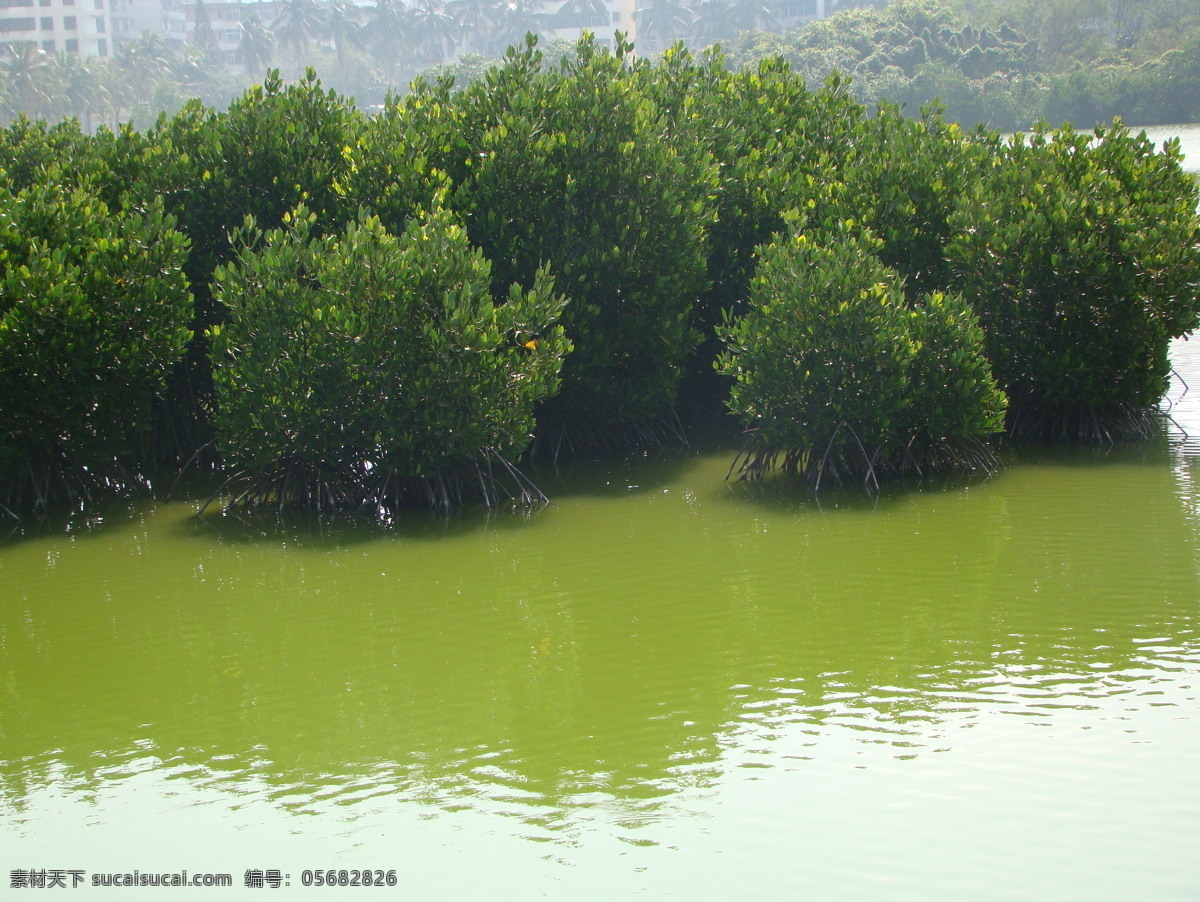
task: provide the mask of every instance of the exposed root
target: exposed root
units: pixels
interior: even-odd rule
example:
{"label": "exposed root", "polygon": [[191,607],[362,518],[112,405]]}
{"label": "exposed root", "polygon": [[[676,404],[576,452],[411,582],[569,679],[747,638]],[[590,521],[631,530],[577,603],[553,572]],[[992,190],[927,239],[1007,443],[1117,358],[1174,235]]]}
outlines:
{"label": "exposed root", "polygon": [[23,466],[0,478],[0,512],[20,523],[26,515],[41,517],[58,509],[87,507],[103,499],[126,497],[149,491],[150,485],[147,476],[129,469],[117,459],[108,459],[89,466],[72,465],[63,460],[48,457],[35,462],[28,459]]}
{"label": "exposed root", "polygon": [[166,494],[166,499],[170,499],[183,476],[201,456],[203,454],[212,452],[215,446],[215,442],[210,440],[196,450],[178,471],[171,485]]}
{"label": "exposed root", "polygon": [[1182,391],[1173,399],[1168,401],[1167,406],[1164,410],[1168,411],[1183,400],[1189,392],[1190,388],[1188,384],[1173,366],[1170,371],[1170,378],[1178,381],[1182,387]]}
{"label": "exposed root", "polygon": [[670,449],[686,449],[689,444],[687,432],[676,411],[672,410],[650,422],[614,426],[576,424],[553,427],[536,435],[526,455],[529,459],[548,459],[557,470],[560,459],[599,455],[610,456],[631,452],[655,452]]}
{"label": "exposed root", "polygon": [[737,474],[738,481],[762,481],[771,472],[802,478],[818,491],[825,480],[841,485],[860,481],[868,491],[879,493],[883,479],[940,474],[958,471],[981,471],[990,475],[999,469],[999,461],[989,446],[978,440],[923,442],[914,437],[903,447],[893,449],[867,448],[850,424],[842,422],[822,449],[804,448],[778,449],[766,444],[755,429],[748,432],[748,441],[735,455],[726,478]]}
{"label": "exposed root", "polygon": [[1010,406],[1005,426],[1009,438],[1023,442],[1057,442],[1069,444],[1115,444],[1119,442],[1149,440],[1157,433],[1160,411],[1157,407],[1116,404],[1100,408],[1053,409],[1029,403]]}
{"label": "exposed root", "polygon": [[225,498],[221,508],[229,513],[273,509],[280,516],[292,508],[318,513],[348,513],[384,519],[401,507],[422,507],[445,513],[481,501],[491,510],[507,504],[528,509],[546,504],[549,500],[514,464],[489,447],[479,461],[418,476],[400,474],[395,468],[362,462],[348,467],[334,468],[299,462],[266,472],[243,470],[229,476],[198,512],[202,515],[216,498]]}

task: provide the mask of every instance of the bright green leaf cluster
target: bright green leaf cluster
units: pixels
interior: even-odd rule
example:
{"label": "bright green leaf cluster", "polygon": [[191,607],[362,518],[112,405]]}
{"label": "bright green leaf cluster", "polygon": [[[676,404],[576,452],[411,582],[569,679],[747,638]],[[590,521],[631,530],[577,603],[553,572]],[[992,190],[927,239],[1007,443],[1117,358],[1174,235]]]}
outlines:
{"label": "bright green leaf cluster", "polygon": [[[529,46],[453,98],[461,119],[461,138],[437,163],[455,180],[454,207],[462,213],[472,239],[493,262],[493,283],[498,291],[513,281],[528,286],[541,266],[548,264],[568,302],[562,321],[576,348],[564,367],[562,392],[542,412],[543,420],[580,429],[647,426],[670,411],[691,349],[699,338],[692,326],[693,304],[705,286],[706,228],[711,221],[716,171],[706,154],[681,152],[664,139],[664,111],[640,86],[625,44],[612,51],[598,47],[588,36],[579,43],[576,54],[557,68],[541,68],[540,56]],[[428,103],[420,93],[414,103]]]}
{"label": "bright green leaf cluster", "polygon": [[1040,128],[1027,140],[1018,135],[1000,149],[981,178],[957,205],[947,252],[957,285],[972,302],[983,323],[990,359],[1012,402],[1017,429],[1035,434],[1111,434],[1142,423],[1138,413],[1158,402],[1168,386],[1168,341],[1195,328],[1200,307],[1200,221],[1196,217],[1197,189],[1194,179],[1181,169],[1177,145],[1158,153],[1144,135],[1133,135],[1120,125],[1088,132]]}
{"label": "bright green leaf cluster", "polygon": [[288,212],[301,203],[318,215],[318,231],[333,230],[356,215],[358,204],[345,202],[338,189],[347,167],[345,148],[354,145],[365,118],[345,98],[325,89],[310,69],[305,80],[285,85],[276,71],[233,102],[227,111],[217,112],[192,102],[173,118],[161,122],[142,142],[136,176],[128,181],[127,191],[136,201],[159,196],[193,242],[187,270],[196,288],[198,330],[220,322],[225,313],[211,301],[208,288],[215,266],[229,259],[233,251],[229,234],[252,215],[262,228],[276,228]]}
{"label": "bright green leaf cluster", "polygon": [[40,501],[85,489],[89,480],[111,478],[115,459],[131,451],[136,433],[148,426],[152,402],[162,391],[190,336],[191,295],[182,268],[188,245],[158,202],[142,213],[110,211],[90,190],[38,184],[17,192],[0,185],[0,486],[6,495]]}
{"label": "bright green leaf cluster", "polygon": [[717,366],[735,380],[728,407],[754,430],[754,450],[747,462],[747,473],[759,476],[783,459],[781,469],[820,479],[827,472],[843,477],[876,477],[881,473],[968,462],[982,439],[1002,429],[1004,403],[983,353],[981,330],[962,298],[934,292],[908,304],[901,275],[878,260],[879,241],[846,221],[829,232],[783,236],[760,249],[759,262],[750,289],[748,313],[718,330],[728,345]]}
{"label": "bright green leaf cluster", "polygon": [[447,477],[496,457],[512,461],[531,438],[534,405],[555,392],[562,360],[571,347],[557,321],[564,305],[543,269],[526,291],[514,286],[503,304],[492,301],[490,264],[470,243],[456,216],[437,205],[413,218],[399,237],[389,234],[376,217],[362,217],[337,235],[316,236],[313,215],[300,207],[284,228],[260,234],[248,223],[241,252],[230,265],[217,268],[213,292],[230,313],[227,323],[212,331],[219,440],[229,465],[281,500],[311,500],[321,485],[334,484],[352,500],[378,502],[401,495],[413,480]]}

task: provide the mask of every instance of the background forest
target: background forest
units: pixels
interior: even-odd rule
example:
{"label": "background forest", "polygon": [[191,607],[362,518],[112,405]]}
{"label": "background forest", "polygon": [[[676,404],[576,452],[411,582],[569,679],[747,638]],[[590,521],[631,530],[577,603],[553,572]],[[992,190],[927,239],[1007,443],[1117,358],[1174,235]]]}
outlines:
{"label": "background forest", "polygon": [[847,10],[783,35],[749,31],[723,46],[733,67],[779,53],[812,84],[835,70],[850,76],[855,97],[870,104],[882,98],[914,109],[936,97],[948,106],[947,118],[969,125],[981,123],[1007,130],[1027,127],[1042,117],[1056,125],[1068,120],[1083,128],[1118,116],[1139,126],[1200,120],[1200,4],[1192,0],[957,0],[946,3],[903,0],[880,9]]}
{"label": "background forest", "polygon": [[[645,0],[639,10],[639,29],[655,35],[659,45],[674,36],[696,49],[720,42],[731,69],[779,54],[813,87],[836,71],[850,77],[853,96],[870,105],[884,98],[913,110],[936,97],[948,106],[947,119],[969,125],[982,122],[1006,130],[1026,127],[1040,118],[1087,127],[1117,117],[1141,125],[1200,120],[1200,2],[1181,0],[906,0],[878,7],[839,8],[833,15],[779,34],[769,4],[744,0]],[[140,128],[151,125],[160,112],[176,113],[190,97],[221,109],[275,65],[288,77],[298,77],[306,65],[315,66],[324,83],[371,110],[422,72],[453,75],[461,87],[495,62],[475,51],[467,36],[482,29],[518,44],[526,33],[548,34],[551,17],[535,2],[423,2],[410,6],[391,0],[360,7],[345,0],[287,0],[272,28],[251,17],[242,23],[241,74],[219,62],[209,30],[199,25],[192,45],[173,49],[160,34],[148,33],[120,48],[114,60],[101,62],[71,54],[47,55],[31,45],[9,45],[0,58],[0,118],[77,118],[89,132],[99,124],[131,121]],[[542,40],[549,59],[572,53],[573,43]]]}

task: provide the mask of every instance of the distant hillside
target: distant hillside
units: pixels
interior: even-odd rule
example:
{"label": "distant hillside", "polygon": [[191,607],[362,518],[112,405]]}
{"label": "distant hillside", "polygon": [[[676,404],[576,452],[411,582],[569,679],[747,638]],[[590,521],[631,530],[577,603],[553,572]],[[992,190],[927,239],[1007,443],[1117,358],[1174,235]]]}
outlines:
{"label": "distant hillside", "polygon": [[1067,120],[1084,127],[1119,116],[1129,123],[1157,124],[1200,120],[1200,5],[1193,0],[1036,0],[901,0],[882,9],[863,8],[844,11],[785,33],[745,32],[723,47],[731,66],[749,65],[766,56],[783,55],[812,85],[822,82],[833,70],[851,76],[854,95],[869,104],[883,97],[913,110],[936,97],[948,106],[947,116],[965,124],[985,123],[1004,129],[1022,128],[1043,117],[1056,124]]}

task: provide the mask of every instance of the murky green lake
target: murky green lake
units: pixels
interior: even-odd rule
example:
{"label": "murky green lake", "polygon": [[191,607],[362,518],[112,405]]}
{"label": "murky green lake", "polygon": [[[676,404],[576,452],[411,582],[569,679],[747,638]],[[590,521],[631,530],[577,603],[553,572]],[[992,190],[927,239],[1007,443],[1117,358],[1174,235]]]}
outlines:
{"label": "murky green lake", "polygon": [[[301,884],[304,869],[395,869],[398,887],[352,890],[361,896],[467,899],[763,898],[901,900],[1198,900],[1200,885],[1200,343],[1179,343],[1173,359],[1192,391],[1172,391],[1174,424],[1151,444],[1096,451],[1021,451],[997,477],[883,493],[757,491],[725,481],[729,453],[595,464],[538,476],[554,504],[532,516],[417,517],[389,531],[340,527],[258,531],[218,519],[195,519],[196,502],[145,504],[113,512],[91,527],[0,545],[0,886],[14,869],[230,872],[234,889],[192,889],[202,897],[280,893],[243,887],[246,869],[279,870],[295,895],[329,896]],[[80,898],[128,897],[128,891],[85,887]]]}

